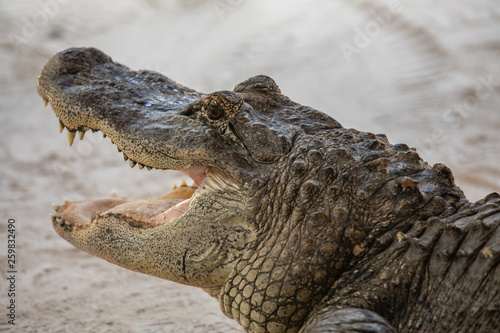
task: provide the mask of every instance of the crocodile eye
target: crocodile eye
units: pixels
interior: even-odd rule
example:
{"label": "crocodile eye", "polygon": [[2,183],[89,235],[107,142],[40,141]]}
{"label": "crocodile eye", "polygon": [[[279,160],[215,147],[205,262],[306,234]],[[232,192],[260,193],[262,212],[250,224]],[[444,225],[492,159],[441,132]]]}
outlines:
{"label": "crocodile eye", "polygon": [[222,107],[218,104],[216,100],[211,100],[207,108],[207,112],[208,116],[211,120],[217,120],[223,117],[224,115],[224,111]]}

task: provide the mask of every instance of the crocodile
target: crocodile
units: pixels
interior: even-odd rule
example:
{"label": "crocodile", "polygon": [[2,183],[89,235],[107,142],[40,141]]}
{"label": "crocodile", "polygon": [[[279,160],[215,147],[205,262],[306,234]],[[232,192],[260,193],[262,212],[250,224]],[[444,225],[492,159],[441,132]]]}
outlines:
{"label": "crocodile", "polygon": [[78,131],[81,138],[87,130],[100,131],[114,143],[132,167],[178,170],[191,178],[195,186],[184,185],[161,197],[144,199],[115,196],[67,202],[55,208],[52,223],[56,232],[76,247],[125,268],[183,284],[198,287],[217,299],[224,314],[237,321],[247,332],[500,332],[500,194],[492,193],[477,202],[470,202],[456,184],[451,170],[443,164],[428,165],[415,150],[404,144],[391,144],[386,136],[347,128],[326,114],[295,102],[283,95],[274,80],[264,75],[254,76],[236,85],[234,89],[204,94],[188,88],[156,72],[145,70],[133,71],[95,48],[71,48],[54,55],[43,68],[38,78],[37,89],[46,106],[50,103],[71,145]]}

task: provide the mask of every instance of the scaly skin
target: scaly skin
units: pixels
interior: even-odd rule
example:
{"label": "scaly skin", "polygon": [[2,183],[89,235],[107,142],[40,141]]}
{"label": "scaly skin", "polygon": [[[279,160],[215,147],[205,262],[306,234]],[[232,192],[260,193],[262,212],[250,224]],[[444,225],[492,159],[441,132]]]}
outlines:
{"label": "scaly skin", "polygon": [[454,183],[451,171],[443,165],[428,166],[414,150],[403,144],[391,145],[385,136],[343,128],[338,122],[320,112],[292,101],[283,95],[273,80],[265,76],[254,77],[237,85],[233,91],[222,91],[205,95],[186,88],[157,73],[146,71],[134,72],[95,49],[69,49],[54,56],[43,69],[38,80],[38,93],[53,108],[71,144],[77,131],[100,130],[116,144],[133,166],[178,170],[190,176],[200,188],[181,193],[176,191],[163,197],[150,199],[120,198],[91,199],[58,206],[52,223],[58,233],[76,247],[123,267],[181,283],[200,287],[219,300],[223,313],[236,320],[249,332],[493,332],[500,330],[500,196],[495,193],[476,203],[470,203]]}

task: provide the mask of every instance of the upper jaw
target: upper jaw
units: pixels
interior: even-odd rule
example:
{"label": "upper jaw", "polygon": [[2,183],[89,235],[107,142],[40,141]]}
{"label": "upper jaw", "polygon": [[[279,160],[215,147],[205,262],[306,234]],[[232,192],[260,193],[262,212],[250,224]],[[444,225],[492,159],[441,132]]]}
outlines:
{"label": "upper jaw", "polygon": [[42,70],[37,81],[38,92],[46,104],[49,103],[63,126],[67,128],[70,136],[77,131],[99,130],[105,135],[132,161],[149,167],[161,169],[184,169],[196,163],[201,164],[210,158],[201,153],[203,147],[196,147],[194,137],[206,137],[202,142],[209,141],[210,134],[202,124],[178,114],[185,106],[204,95],[180,85],[157,73],[144,71],[133,71],[124,66],[114,62],[107,56],[98,50],[86,49],[69,49],[57,54],[49,60]]}
{"label": "upper jaw", "polygon": [[[132,167],[139,163],[139,168],[173,169],[189,173],[194,166],[210,166],[225,170],[232,177],[241,181],[241,162],[246,160],[246,151],[236,144],[228,149],[227,142],[221,135],[202,122],[184,115],[185,108],[202,100],[205,95],[185,87],[158,73],[146,71],[133,71],[123,65],[113,62],[111,58],[96,49],[89,48],[67,49],[53,56],[40,73],[37,84],[38,92],[46,104],[50,104],[60,122],[61,130],[67,128],[68,144],[73,142],[76,132],[80,131],[81,138],[86,130],[100,131],[111,140],[124,155]],[[195,182],[200,183],[199,177],[194,177]]]}

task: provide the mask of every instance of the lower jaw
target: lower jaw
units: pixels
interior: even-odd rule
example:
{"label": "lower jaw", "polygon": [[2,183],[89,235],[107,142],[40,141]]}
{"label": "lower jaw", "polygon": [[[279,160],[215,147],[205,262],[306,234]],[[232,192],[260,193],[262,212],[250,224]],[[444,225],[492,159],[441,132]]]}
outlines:
{"label": "lower jaw", "polygon": [[190,199],[196,190],[196,186],[189,186],[183,181],[179,187],[175,186],[170,192],[160,197],[146,199],[136,198],[120,197],[116,193],[107,198],[89,199],[74,201],[66,201],[62,206],[52,205],[57,214],[52,217],[55,226],[74,226],[84,228],[90,225],[95,218],[111,214],[121,215],[127,220],[132,221],[131,226],[138,228],[149,228],[158,226],[162,224],[167,223],[180,216],[189,208]]}
{"label": "lower jaw", "polygon": [[113,194],[109,198],[91,199],[69,202],[61,206],[53,205],[57,213],[53,218],[55,225],[85,227],[91,224],[96,217],[112,214],[122,215],[132,227],[145,229],[155,227],[169,222],[181,216],[189,209],[189,205],[193,196],[198,189],[222,189],[226,186],[238,186],[234,180],[226,174],[214,168],[197,165],[180,171],[192,178],[196,185],[188,186],[184,180],[180,186],[176,186],[168,193],[160,197],[144,199],[123,197]]}

